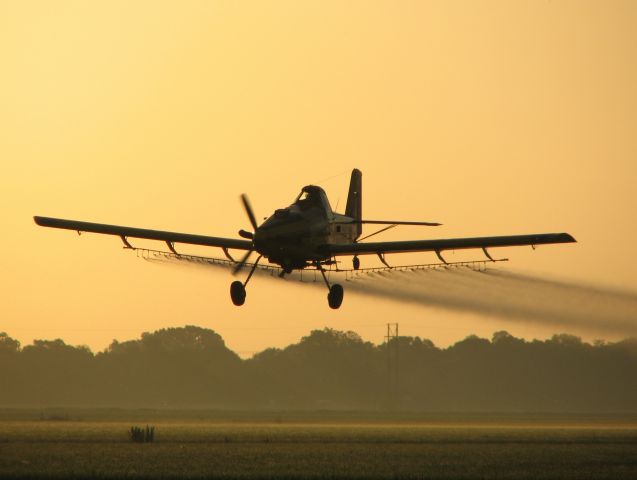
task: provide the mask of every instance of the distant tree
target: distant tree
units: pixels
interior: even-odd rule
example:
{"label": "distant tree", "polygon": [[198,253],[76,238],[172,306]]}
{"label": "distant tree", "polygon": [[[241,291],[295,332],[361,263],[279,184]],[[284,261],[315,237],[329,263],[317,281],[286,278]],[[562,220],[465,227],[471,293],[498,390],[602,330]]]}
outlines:
{"label": "distant tree", "polygon": [[578,348],[583,347],[586,345],[582,342],[581,338],[570,334],[562,333],[560,334],[556,334],[552,336],[548,343],[551,344],[562,347],[571,347]]}
{"label": "distant tree", "polygon": [[499,347],[508,347],[517,348],[523,345],[526,342],[522,339],[519,339],[513,336],[506,331],[498,331],[493,334],[492,338],[491,343]]}
{"label": "distant tree", "polygon": [[19,382],[19,362],[20,342],[10,337],[4,332],[0,332],[0,403],[4,403],[9,404],[14,403],[18,403],[19,399],[13,386]]}
{"label": "distant tree", "polygon": [[[589,344],[574,335],[557,334],[546,340],[525,341],[502,331],[495,332],[490,340],[472,335],[446,348],[438,348],[429,340],[404,335],[377,346],[363,340],[358,334],[331,329],[315,330],[298,342],[282,349],[269,348],[244,361],[226,346],[221,336],[209,329],[192,326],[143,333],[139,339],[123,342],[113,341],[106,350],[95,355],[86,347],[68,345],[62,340],[38,340],[24,347],[5,333],[0,333],[0,405],[82,405],[170,407],[306,409],[377,409],[384,405],[391,385],[396,407],[413,410],[436,411],[541,411],[568,412],[637,411],[637,339]],[[389,352],[399,368],[393,387],[388,381]]]}
{"label": "distant tree", "polygon": [[31,403],[46,403],[83,404],[91,397],[92,366],[93,354],[85,345],[76,347],[68,345],[61,339],[54,340],[34,340],[32,345],[25,346],[20,353],[20,374],[23,381],[21,388],[28,394]]}
{"label": "distant tree", "polygon": [[243,382],[240,371],[241,359],[226,347],[222,338],[212,330],[194,326],[185,327],[162,329],[151,333],[143,332],[141,339],[124,342],[115,341],[97,357],[100,376],[105,379],[102,392],[104,398],[125,403],[159,406],[204,405],[214,406],[224,402],[231,403],[242,389]]}
{"label": "distant tree", "polygon": [[380,361],[377,349],[372,344],[364,341],[355,332],[341,332],[327,328],[323,330],[314,330],[307,336],[303,337],[299,343],[291,345],[282,350],[268,350],[254,357],[248,363],[251,370],[253,383],[258,386],[258,395],[265,400],[266,406],[281,405],[305,408],[349,408],[374,405],[378,403]]}
{"label": "distant tree", "polygon": [[0,354],[5,353],[15,353],[19,352],[20,348],[20,342],[8,336],[7,332],[0,332]]}

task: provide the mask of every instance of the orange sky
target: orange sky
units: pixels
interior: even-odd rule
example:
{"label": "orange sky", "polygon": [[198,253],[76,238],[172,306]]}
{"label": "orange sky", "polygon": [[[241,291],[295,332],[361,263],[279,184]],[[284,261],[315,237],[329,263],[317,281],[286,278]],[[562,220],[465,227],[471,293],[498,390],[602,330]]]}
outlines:
{"label": "orange sky", "polygon": [[[246,355],[269,346],[285,346],[315,328],[353,329],[374,342],[381,342],[386,321],[399,321],[403,334],[423,336],[442,346],[474,333],[486,336],[501,328],[528,338],[549,336],[555,329],[347,295],[339,312],[328,309],[323,291],[256,278],[249,286],[246,306],[235,309],[228,297],[229,273],[150,264],[121,249],[119,239],[35,227],[33,214],[230,237],[249,225],[237,196],[247,191],[259,218],[290,202],[303,184],[318,183],[326,189],[333,205],[343,208],[351,168],[361,168],[364,176],[364,213],[369,218],[441,221],[445,226],[434,229],[402,228],[385,233],[384,240],[567,231],[577,237],[579,244],[497,250],[513,261],[503,268],[637,290],[633,246],[637,241],[635,181],[637,177],[637,3],[628,1],[516,2],[505,1],[269,2],[44,2],[0,0],[0,132],[1,278],[0,329],[27,344],[34,338],[55,338],[101,350],[114,338],[124,340],[161,327],[195,324],[219,331],[231,348]],[[424,253],[404,260],[434,262],[435,255]]]}

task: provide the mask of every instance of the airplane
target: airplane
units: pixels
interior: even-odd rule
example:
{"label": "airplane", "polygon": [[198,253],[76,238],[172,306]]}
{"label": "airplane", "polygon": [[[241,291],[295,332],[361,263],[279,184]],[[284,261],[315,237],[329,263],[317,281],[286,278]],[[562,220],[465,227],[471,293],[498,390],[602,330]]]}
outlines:
{"label": "airplane", "polygon": [[[40,226],[119,236],[127,248],[134,248],[127,239],[134,238],[164,241],[174,255],[179,255],[174,246],[175,243],[220,247],[228,259],[233,262],[235,275],[245,266],[251,254],[255,251],[259,254],[245,281],[233,281],[230,287],[231,300],[236,307],[243,305],[246,298],[246,287],[261,259],[265,258],[281,268],[281,277],[294,271],[309,268],[319,270],[328,289],[328,306],[336,310],[342,305],[344,289],[339,283],[330,284],[324,269],[338,264],[336,257],[351,256],[353,271],[360,268],[359,255],[377,255],[386,266],[391,268],[383,256],[388,253],[396,253],[434,251],[442,262],[447,263],[440,253],[446,250],[469,249],[481,249],[490,261],[495,261],[486,248],[577,242],[569,233],[551,233],[465,238],[410,240],[404,241],[363,242],[363,240],[399,225],[440,226],[438,222],[378,220],[362,219],[362,172],[355,168],[351,174],[348,195],[344,214],[333,212],[324,189],[315,185],[306,185],[290,206],[278,209],[259,226],[251,205],[245,193],[240,197],[253,230],[249,231],[241,229],[238,233],[242,239],[225,238],[112,225],[38,216],[34,217],[35,223]],[[387,225],[383,228],[362,238],[362,228],[364,224]],[[228,250],[242,250],[246,252],[240,260],[233,259]]]}

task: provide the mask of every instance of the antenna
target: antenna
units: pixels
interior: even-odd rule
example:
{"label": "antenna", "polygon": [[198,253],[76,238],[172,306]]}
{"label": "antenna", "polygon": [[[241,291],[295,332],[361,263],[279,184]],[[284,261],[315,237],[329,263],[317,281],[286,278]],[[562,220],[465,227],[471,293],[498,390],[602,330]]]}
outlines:
{"label": "antenna", "polygon": [[329,181],[346,174],[350,171],[346,170],[341,172],[330,176],[319,180],[314,183],[317,184],[317,185]]}

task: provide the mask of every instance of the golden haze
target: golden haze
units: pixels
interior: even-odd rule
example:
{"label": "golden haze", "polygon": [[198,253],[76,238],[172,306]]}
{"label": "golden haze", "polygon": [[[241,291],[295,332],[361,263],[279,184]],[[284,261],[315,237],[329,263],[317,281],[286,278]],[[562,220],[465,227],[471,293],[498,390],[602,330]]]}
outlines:
{"label": "golden haze", "polygon": [[[445,226],[432,229],[402,228],[385,233],[385,239],[469,236],[568,231],[580,241],[574,245],[499,250],[514,261],[508,268],[637,290],[633,247],[636,242],[637,114],[637,4],[629,1],[477,2],[325,2],[126,2],[0,1],[0,143],[2,232],[0,329],[28,344],[34,338],[56,338],[102,350],[113,338],[123,340],[160,327],[194,324],[217,330],[234,350],[246,355],[269,346],[284,346],[315,328],[353,329],[374,342],[381,341],[386,321],[400,321],[402,333],[427,337],[442,346],[472,333],[489,336],[500,328],[522,337],[547,336],[556,329],[386,302],[347,294],[341,311],[327,309],[324,291],[257,279],[249,287],[247,305],[237,310],[227,297],[230,274],[148,264],[121,250],[118,239],[36,228],[31,216],[38,215],[233,237],[249,224],[236,197],[247,191],[259,217],[289,203],[304,183],[323,184],[333,204],[344,205],[349,171],[356,166],[364,173],[364,209],[366,217],[442,221]],[[433,253],[391,261],[435,261]]]}

